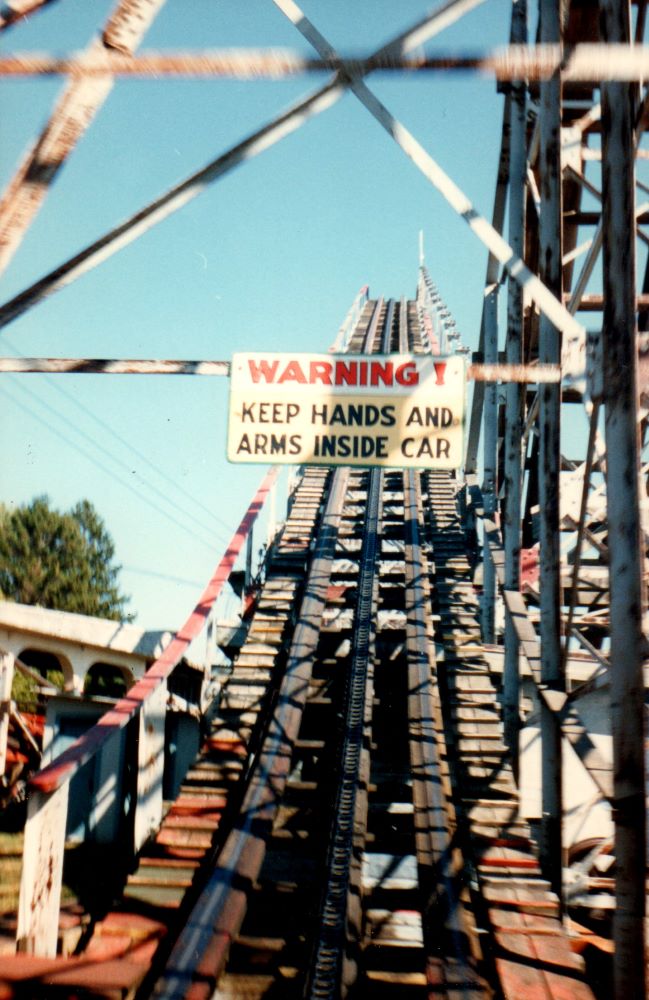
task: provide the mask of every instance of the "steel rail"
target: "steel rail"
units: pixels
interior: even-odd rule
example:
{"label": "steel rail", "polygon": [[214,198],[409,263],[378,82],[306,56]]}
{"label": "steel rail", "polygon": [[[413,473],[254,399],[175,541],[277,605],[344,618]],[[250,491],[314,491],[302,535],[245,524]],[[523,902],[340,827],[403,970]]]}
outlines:
{"label": "steel rail", "polygon": [[335,997],[347,995],[341,990],[342,954],[349,949],[345,936],[352,857],[355,835],[356,802],[362,748],[365,731],[368,669],[374,643],[375,567],[378,544],[378,523],[381,498],[382,472],[375,468],[370,470],[360,566],[350,668],[347,679],[344,740],[341,750],[341,771],[337,794],[332,838],[327,866],[328,871],[318,942],[306,994],[313,998]]}
{"label": "steel rail", "polygon": [[226,839],[215,868],[197,900],[171,953],[153,994],[157,999],[178,1000],[191,995],[192,1000],[211,997],[216,983],[226,964],[230,945],[241,927],[247,908],[247,894],[258,876],[266,851],[266,842],[288,777],[292,748],[297,738],[308,689],[330,577],[343,501],[347,489],[348,469],[339,469],[335,473],[312,561],[284,675],[275,707],[234,828]]}
{"label": "steel rail", "polygon": [[360,289],[339,329],[335,339],[330,348],[330,352],[345,351],[347,342],[353,331],[363,308],[369,297],[369,287],[365,285]]}
{"label": "steel rail", "polygon": [[[450,784],[441,764],[440,753],[446,754],[439,690],[433,687],[435,655],[430,616],[431,598],[426,555],[422,546],[420,525],[423,521],[420,480],[412,469],[403,474],[404,507],[406,644],[408,671],[408,709],[416,848],[421,898],[425,901],[422,908],[423,941],[427,949],[426,974],[430,987],[439,987],[440,981],[453,982],[458,974],[465,985],[480,988],[467,937],[470,930],[470,919],[462,902],[452,863],[452,831],[455,821]],[[447,954],[441,958],[439,927],[447,924]],[[408,342],[408,330],[400,327],[399,351],[413,349]],[[450,954],[453,970],[447,968]]]}
{"label": "steel rail", "polygon": [[[277,702],[265,734],[258,762],[253,768],[239,812],[239,820],[226,839],[215,868],[194,906],[170,954],[163,974],[156,984],[154,997],[175,1000],[191,995],[192,999],[212,997],[212,990],[225,968],[231,944],[241,928],[247,909],[247,887],[253,886],[265,858],[267,841],[287,781],[293,747],[298,736],[317,647],[321,619],[326,601],[340,519],[350,470],[342,467],[335,474],[307,581],[303,600]],[[373,340],[379,325],[383,304],[382,300],[374,304],[366,340]]]}
{"label": "steel rail", "polygon": [[430,988],[458,981],[476,997],[483,987],[472,958],[469,940],[472,929],[470,916],[461,898],[452,834],[454,819],[450,785],[441,765],[439,741],[444,739],[439,701],[435,704],[433,684],[434,647],[430,631],[430,597],[425,553],[422,547],[419,526],[422,520],[422,507],[419,481],[413,469],[403,474],[404,502],[406,643],[408,671],[408,723],[415,823],[416,848],[422,909],[423,940],[427,950],[426,972]]}
{"label": "steel rail", "polygon": [[[346,683],[344,706],[344,731],[340,755],[341,764],[327,864],[327,875],[322,904],[319,936],[307,980],[306,995],[314,999],[344,997],[356,979],[358,971],[357,951],[360,944],[360,928],[353,910],[357,908],[351,895],[355,886],[358,901],[360,888],[359,858],[365,841],[367,822],[367,796],[359,796],[363,758],[363,745],[371,719],[371,707],[373,695],[373,676],[370,662],[374,652],[376,623],[378,529],[382,500],[383,472],[373,467],[369,473],[350,662]],[[389,352],[392,327],[396,310],[394,300],[389,300],[381,332],[378,325],[383,317],[382,300],[377,304],[365,338],[364,352],[373,352],[380,334],[380,351]]]}

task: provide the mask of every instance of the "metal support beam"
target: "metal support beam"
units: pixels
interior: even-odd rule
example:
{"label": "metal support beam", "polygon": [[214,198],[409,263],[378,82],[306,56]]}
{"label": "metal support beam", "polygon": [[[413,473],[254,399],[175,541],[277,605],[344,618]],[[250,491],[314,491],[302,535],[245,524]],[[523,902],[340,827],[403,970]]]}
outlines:
{"label": "metal support beam", "polygon": [[495,77],[500,82],[549,80],[560,69],[569,81],[598,83],[603,80],[629,81],[645,79],[649,71],[649,45],[618,46],[593,43],[579,43],[568,52],[558,45],[516,45],[479,52],[474,50],[441,52],[430,56],[418,53],[408,57],[397,48],[373,56],[354,58],[341,57],[309,58],[291,50],[280,48],[255,49],[250,48],[149,52],[134,56],[95,47],[82,55],[57,56],[42,52],[18,52],[0,59],[0,77],[18,77],[68,75],[77,80],[109,76],[156,80],[166,78],[237,79],[241,80],[278,79],[315,72],[342,72],[349,76],[363,76],[374,71],[389,72],[473,72]]}
{"label": "metal support beam", "polygon": [[[297,129],[312,117],[329,107],[344,94],[350,82],[337,75],[312,94],[300,100],[235,146],[140,210],[0,307],[0,328],[6,325],[46,297],[69,284],[145,233],[152,227],[185,205],[209,185],[234,168],[258,154]],[[484,0],[447,0],[439,9],[408,29],[373,55],[378,56],[415,47]],[[0,252],[2,245],[2,218],[0,205]],[[327,46],[325,58],[336,54]],[[10,203],[13,199],[10,190],[6,196]]]}
{"label": "metal support beam", "polygon": [[[501,132],[501,143],[496,186],[492,216],[492,225],[495,231],[502,234],[504,223],[509,175],[510,136],[509,132],[510,110],[510,98],[507,94],[503,108],[503,118]],[[478,466],[478,452],[484,400],[484,389],[478,384],[474,389],[472,397],[465,462],[465,471],[467,475],[476,474]],[[485,313],[487,308],[489,287],[499,285],[499,262],[493,254],[488,254],[485,290],[480,328],[479,351],[485,353]]]}
{"label": "metal support beam", "polygon": [[230,376],[230,362],[213,360],[147,359],[43,358],[0,357],[0,373],[29,374],[77,374],[144,375],[157,375]]}
{"label": "metal support beam", "polygon": [[8,0],[3,5],[0,14],[0,30],[4,30],[20,21],[29,17],[40,9],[50,4],[55,2],[55,0]]}
{"label": "metal support beam", "polygon": [[[561,601],[559,512],[561,391],[558,385],[543,384],[539,390],[539,455],[541,680],[550,690],[565,691],[560,634]],[[540,250],[540,277],[558,298],[562,299],[562,182],[561,159],[561,78],[559,70],[552,79],[541,84],[539,164],[540,213],[539,224]],[[562,747],[560,720],[541,699],[542,777],[542,843],[541,862],[546,875],[558,897],[562,898]],[[561,0],[542,0],[540,8],[540,34],[542,42],[557,43],[561,40]],[[548,318],[542,315],[540,319],[539,361],[558,364],[561,358],[560,334]]]}
{"label": "metal support beam", "polygon": [[[33,147],[26,154],[22,163],[0,202],[0,272],[6,268],[27,230],[40,208],[57,174],[107,98],[113,86],[113,77],[105,72],[94,78],[71,79],[56,105],[48,123]],[[106,25],[102,39],[93,40],[86,53],[91,59],[105,57],[109,48],[118,48],[123,52],[132,53],[137,47],[165,0],[120,0]]]}
{"label": "metal support beam", "polygon": [[[491,383],[484,389],[484,475],[482,487],[485,517],[493,521],[497,507],[497,455],[498,433],[498,387],[496,383]],[[494,643],[495,636],[496,574],[485,531],[483,542],[482,634],[484,643]],[[488,365],[497,363],[498,351],[497,285],[486,288],[483,318],[485,360]]]}
{"label": "metal support beam", "polygon": [[[602,85],[602,175],[604,238],[604,285],[605,305],[602,338],[602,384],[607,452],[607,484],[611,641],[611,710],[614,762],[614,801],[616,873],[616,906],[614,914],[614,998],[645,997],[645,883],[646,853],[645,750],[642,610],[645,605],[642,580],[641,526],[639,496],[638,399],[635,304],[636,286],[634,187],[634,106],[632,86],[612,83]],[[599,0],[604,40],[627,41],[631,32],[628,0]]]}
{"label": "metal support beam", "polygon": [[[535,303],[541,312],[548,316],[564,336],[564,366],[566,374],[583,377],[583,366],[578,361],[574,371],[572,366],[581,348],[585,347],[585,330],[535,274],[526,266],[522,257],[478,211],[467,197],[401,122],[396,119],[367,86],[362,79],[354,78],[347,81],[349,88],[452,208],[462,218],[514,281],[524,290],[526,299]],[[335,51],[293,0],[273,0],[324,59],[337,57]],[[448,0],[440,9],[441,13],[430,15],[423,20],[420,41],[447,26],[450,18],[464,14],[478,0]],[[389,54],[400,46],[404,49],[412,44],[413,34],[404,33],[400,38],[381,49],[378,54]],[[522,20],[526,30],[526,16]]]}
{"label": "metal support beam", "polygon": [[[507,386],[505,420],[503,526],[505,557],[505,590],[518,591],[520,583],[521,513],[521,452],[523,396],[520,384],[512,383]],[[522,260],[524,249],[526,184],[527,168],[526,143],[526,86],[521,83],[513,86],[511,91],[509,210],[509,243],[515,255]],[[505,628],[504,699],[503,707],[505,740],[510,749],[514,771],[518,775],[519,689],[519,643],[510,613],[506,612]],[[508,294],[506,357],[508,364],[521,365],[523,358],[524,298],[522,285],[510,275]],[[527,38],[527,0],[513,0],[511,37],[513,42],[525,42]]]}
{"label": "metal support beam", "polygon": [[5,326],[44,298],[69,284],[138,238],[155,225],[182,207],[206,189],[209,184],[293,132],[312,117],[333,104],[344,93],[345,87],[334,79],[306,98],[301,100],[210,163],[175,186],[52,271],[0,307],[0,327]]}

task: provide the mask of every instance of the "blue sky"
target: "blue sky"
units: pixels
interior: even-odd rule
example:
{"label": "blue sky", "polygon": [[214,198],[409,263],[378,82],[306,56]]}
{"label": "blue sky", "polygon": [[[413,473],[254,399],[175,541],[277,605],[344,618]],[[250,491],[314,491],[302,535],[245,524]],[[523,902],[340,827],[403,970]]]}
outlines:
{"label": "blue sky", "polygon": [[[368,283],[373,296],[415,296],[419,229],[424,231],[428,267],[468,346],[476,347],[487,252],[361,106],[350,94],[328,111],[209,188],[191,204],[90,273],[2,330],[0,354],[229,359],[235,350],[327,350],[359,287]],[[62,510],[86,496],[95,504],[115,539],[123,587],[142,627],[177,627],[192,607],[265,470],[227,464],[225,457],[228,380],[218,378],[103,376],[4,376],[0,385],[0,499],[11,507],[44,492]],[[318,85],[320,76],[279,81],[120,80],[67,163],[2,280],[3,302]],[[410,129],[488,218],[491,214],[504,101],[491,80],[473,75],[382,75],[368,81],[381,99]],[[308,45],[269,0],[167,0],[139,50],[247,46],[284,46],[310,54]],[[377,0],[304,2],[304,10],[343,55],[371,52],[431,8],[430,2]],[[3,36],[3,51],[42,50],[60,54],[83,48],[99,30],[114,5],[106,0],[61,0]],[[27,79],[1,82],[0,181],[6,185],[27,146],[45,124],[63,81]],[[507,41],[510,5],[504,0],[490,0],[427,45],[427,50],[481,50]]]}

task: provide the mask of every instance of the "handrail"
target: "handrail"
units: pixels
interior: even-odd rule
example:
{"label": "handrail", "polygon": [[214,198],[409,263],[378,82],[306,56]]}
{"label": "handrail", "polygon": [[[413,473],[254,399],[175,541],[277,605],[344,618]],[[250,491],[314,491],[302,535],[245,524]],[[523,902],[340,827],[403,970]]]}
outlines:
{"label": "handrail", "polygon": [[189,646],[206,624],[226,581],[279,472],[276,466],[266,474],[201,597],[184,624],[141,680],[70,747],[30,780],[17,928],[17,942],[21,950],[44,957],[56,955],[70,784],[75,775],[91,761],[101,761],[111,742],[130,724],[137,723],[140,728],[137,744],[137,776],[130,847],[135,853],[160,823],[163,811],[164,729],[168,699],[168,679]]}
{"label": "handrail", "polygon": [[330,349],[331,353],[346,351],[350,336],[357,324],[362,309],[369,298],[369,285],[363,285],[357,294],[344,320],[339,329],[335,339]]}
{"label": "handrail", "polygon": [[29,783],[30,790],[48,793],[58,789],[85,765],[107,742],[111,737],[131,720],[178,664],[189,645],[198,635],[230,574],[240,551],[279,473],[279,467],[273,467],[266,474],[229,544],[214,573],[190,615],[161,655],[130,691],[99,719],[97,723],[51,763],[32,777]]}

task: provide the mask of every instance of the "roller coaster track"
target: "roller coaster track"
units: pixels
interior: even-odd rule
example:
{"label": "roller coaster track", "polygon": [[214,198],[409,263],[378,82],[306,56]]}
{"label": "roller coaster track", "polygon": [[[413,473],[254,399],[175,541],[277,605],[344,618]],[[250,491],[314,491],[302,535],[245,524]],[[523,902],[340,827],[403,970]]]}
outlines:
{"label": "roller coaster track", "polygon": [[[30,978],[5,976],[5,996],[102,996],[174,998],[349,997],[593,997],[559,918],[559,902],[541,872],[530,827],[519,817],[517,789],[503,738],[499,675],[494,674],[480,638],[479,612],[458,484],[450,473],[337,469],[335,473],[311,467],[303,470],[287,519],[266,556],[265,577],[249,621],[247,637],[232,667],[202,746],[158,832],[146,843],[125,882],[121,900],[92,922],[75,956],[32,965]],[[368,301],[347,349],[425,351],[415,303]]]}
{"label": "roller coaster track", "polygon": [[[0,305],[2,328],[137,240],[229,173],[285,138],[349,93],[376,121],[488,254],[479,337],[465,374],[474,384],[460,479],[447,472],[302,468],[293,483],[286,520],[270,543],[224,666],[213,659],[219,595],[240,576],[235,567],[278,472],[268,472],[191,616],[143,677],[70,747],[61,706],[52,709],[55,759],[28,780],[27,821],[12,847],[10,871],[24,843],[20,891],[3,876],[0,934],[0,998],[311,997],[572,997],[626,1000],[647,996],[647,557],[649,549],[649,269],[647,253],[647,0],[511,4],[510,46],[485,52],[426,50],[427,42],[476,7],[476,0],[444,0],[372,54],[359,34],[352,59],[334,49],[295,0],[273,0],[318,58],[302,49],[136,52],[165,0],[119,0],[100,34],[83,53],[49,55],[28,49],[1,60],[0,76],[65,74],[69,78],[40,136],[30,145],[0,202],[0,270],[8,264],[78,142],[122,75],[255,78],[332,71],[334,76],[187,175],[81,249],[70,245],[61,262]],[[466,193],[370,89],[376,71],[490,73],[502,102],[502,132],[492,216],[482,216],[472,176]],[[425,266],[422,236],[416,301],[370,301],[363,287],[336,337],[332,352],[470,353]],[[227,375],[229,359],[4,357],[0,372]],[[12,711],[13,634],[0,655],[0,760],[12,731],[31,766],[40,748]],[[54,6],[47,0],[8,0],[0,6],[0,31]],[[475,143],[474,115],[484,107],[471,93],[464,101],[464,135]],[[458,246],[452,265],[469,291],[476,274]],[[198,666],[187,659],[190,643],[207,634],[206,655]],[[4,770],[5,788],[22,792],[24,772]],[[180,3],[160,30],[184,29]],[[111,158],[96,157],[105,185],[110,190]],[[251,252],[247,293],[253,295],[258,252]]]}

